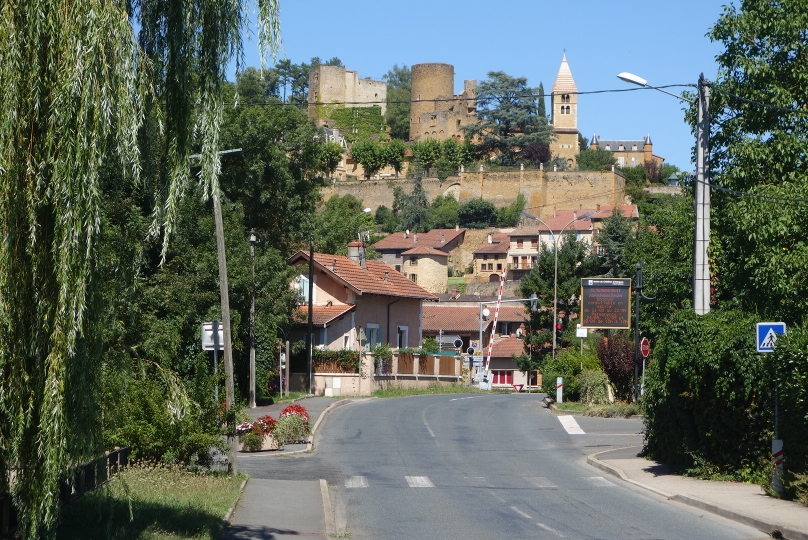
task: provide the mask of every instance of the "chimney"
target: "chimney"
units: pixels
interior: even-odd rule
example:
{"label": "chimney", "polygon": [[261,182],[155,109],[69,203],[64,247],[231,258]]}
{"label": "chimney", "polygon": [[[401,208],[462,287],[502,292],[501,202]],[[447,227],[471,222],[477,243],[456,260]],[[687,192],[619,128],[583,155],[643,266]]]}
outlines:
{"label": "chimney", "polygon": [[487,242],[488,244],[492,244],[492,235],[490,234],[488,234],[487,238]]}
{"label": "chimney", "polygon": [[459,223],[456,223],[456,225],[455,230],[458,231],[459,231]]}
{"label": "chimney", "polygon": [[348,258],[354,262],[358,264],[363,268],[366,268],[365,251],[366,245],[362,242],[357,241],[353,241],[348,244]]}
{"label": "chimney", "polygon": [[414,234],[413,237],[414,242],[416,242],[417,244],[418,238],[417,234]]}
{"label": "chimney", "polygon": [[442,234],[440,238],[440,242],[443,243],[445,243],[445,236]]}
{"label": "chimney", "polygon": [[599,212],[600,212],[601,208],[601,204],[597,204],[596,207],[596,211]]}
{"label": "chimney", "polygon": [[384,281],[389,281],[389,273],[390,272],[386,271],[384,273]]}

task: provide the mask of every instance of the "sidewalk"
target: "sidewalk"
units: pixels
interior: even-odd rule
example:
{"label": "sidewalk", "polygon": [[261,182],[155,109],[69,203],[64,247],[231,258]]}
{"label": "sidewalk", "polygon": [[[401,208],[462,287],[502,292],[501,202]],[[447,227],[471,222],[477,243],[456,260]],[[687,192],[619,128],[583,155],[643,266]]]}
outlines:
{"label": "sidewalk", "polygon": [[[312,481],[280,480],[251,478],[247,482],[237,506],[224,521],[229,522],[222,531],[221,540],[277,540],[303,537],[326,538],[335,535],[334,513],[326,480]],[[348,399],[312,397],[297,401],[309,412],[312,431],[308,444],[286,444],[283,450],[260,452],[261,457],[282,457],[311,451],[314,434],[327,411],[352,401]],[[268,414],[277,419],[281,411],[288,403],[255,408],[249,411],[253,418]]]}
{"label": "sidewalk", "polygon": [[776,538],[784,538],[790,540],[808,540],[808,507],[767,496],[758,485],[695,479],[672,474],[666,465],[636,457],[642,447],[631,447],[592,454],[587,459],[587,463],[637,486],[651,491],[669,499],[701,509],[758,529]]}

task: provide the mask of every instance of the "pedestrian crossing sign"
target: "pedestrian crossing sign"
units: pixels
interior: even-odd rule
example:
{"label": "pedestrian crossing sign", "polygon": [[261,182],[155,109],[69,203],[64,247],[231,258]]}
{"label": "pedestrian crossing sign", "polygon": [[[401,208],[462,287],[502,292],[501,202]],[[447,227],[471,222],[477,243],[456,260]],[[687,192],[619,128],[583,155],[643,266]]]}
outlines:
{"label": "pedestrian crossing sign", "polygon": [[757,330],[756,334],[757,352],[773,352],[778,336],[786,333],[786,324],[783,322],[761,322],[756,325]]}

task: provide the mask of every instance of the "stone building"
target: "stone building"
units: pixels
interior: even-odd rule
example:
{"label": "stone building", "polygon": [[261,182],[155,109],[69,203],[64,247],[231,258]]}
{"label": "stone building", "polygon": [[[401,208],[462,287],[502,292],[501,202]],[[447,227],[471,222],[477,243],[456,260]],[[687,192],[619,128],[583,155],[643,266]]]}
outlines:
{"label": "stone building", "polygon": [[476,80],[464,80],[464,91],[459,95],[454,95],[454,69],[452,65],[441,63],[422,63],[411,66],[411,79],[410,140],[434,139],[441,140],[452,138],[462,140],[465,136],[460,126],[476,122]]}
{"label": "stone building", "polygon": [[308,116],[320,125],[324,125],[326,119],[319,118],[317,102],[323,104],[333,102],[343,104],[347,107],[361,107],[380,106],[382,115],[386,112],[387,86],[386,82],[374,80],[368,78],[360,79],[357,71],[349,70],[340,66],[332,66],[320,65],[310,69],[309,76],[309,95]]}
{"label": "stone building", "polygon": [[578,91],[565,55],[564,55],[554,84],[551,91],[551,122],[556,138],[551,144],[551,150],[553,157],[560,157],[566,160],[568,169],[575,169],[577,165],[577,158],[580,151],[577,125],[578,109]]}
{"label": "stone building", "polygon": [[653,146],[649,134],[642,140],[607,140],[601,139],[598,135],[594,135],[590,143],[590,149],[594,150],[598,149],[612,152],[617,161],[618,167],[632,167],[645,164],[647,162],[653,162],[660,168],[665,158],[653,154]]}

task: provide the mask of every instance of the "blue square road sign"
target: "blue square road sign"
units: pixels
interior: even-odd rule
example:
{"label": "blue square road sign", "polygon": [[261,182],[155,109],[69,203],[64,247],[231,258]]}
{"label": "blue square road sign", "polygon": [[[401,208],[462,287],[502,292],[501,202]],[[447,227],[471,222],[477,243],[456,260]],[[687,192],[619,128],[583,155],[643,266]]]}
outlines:
{"label": "blue square road sign", "polygon": [[786,333],[786,324],[783,322],[759,322],[756,326],[756,334],[757,352],[773,352],[778,336]]}

